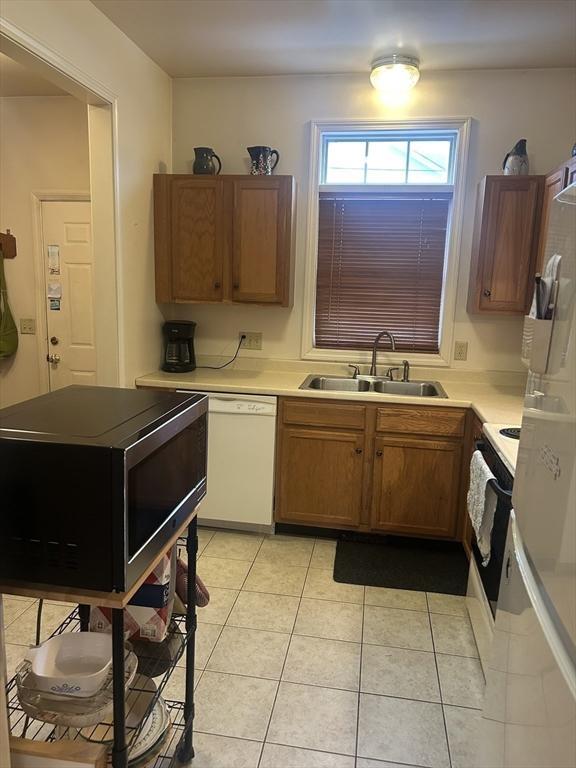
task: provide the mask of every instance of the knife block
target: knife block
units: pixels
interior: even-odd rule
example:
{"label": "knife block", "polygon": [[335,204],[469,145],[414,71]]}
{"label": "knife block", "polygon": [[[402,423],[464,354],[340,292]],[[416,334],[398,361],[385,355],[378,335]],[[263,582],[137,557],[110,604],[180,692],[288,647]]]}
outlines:
{"label": "knife block", "polygon": [[525,316],[522,343],[522,350],[521,355],[523,363],[534,373],[543,374],[547,372],[550,345],[552,332],[553,320],[537,319],[530,316]]}

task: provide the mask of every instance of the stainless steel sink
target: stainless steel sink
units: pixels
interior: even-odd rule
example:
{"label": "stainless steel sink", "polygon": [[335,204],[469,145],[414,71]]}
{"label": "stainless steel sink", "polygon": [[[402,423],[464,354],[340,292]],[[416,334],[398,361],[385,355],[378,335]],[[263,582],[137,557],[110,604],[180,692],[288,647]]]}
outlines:
{"label": "stainless steel sink", "polygon": [[382,380],[380,381],[375,381],[373,387],[374,391],[385,394],[393,394],[410,396],[429,397],[447,397],[443,389],[437,382],[413,381],[409,382]]}
{"label": "stainless steel sink", "polygon": [[447,396],[441,385],[437,382],[427,381],[413,381],[405,382],[373,377],[357,377],[359,378],[327,376],[311,374],[304,380],[299,389],[351,392],[374,392],[382,394],[390,394],[407,396],[447,398]]}
{"label": "stainless steel sink", "polygon": [[364,392],[370,391],[371,385],[369,381],[347,377],[331,377],[310,375],[303,383],[299,389],[330,390],[335,391],[341,391]]}

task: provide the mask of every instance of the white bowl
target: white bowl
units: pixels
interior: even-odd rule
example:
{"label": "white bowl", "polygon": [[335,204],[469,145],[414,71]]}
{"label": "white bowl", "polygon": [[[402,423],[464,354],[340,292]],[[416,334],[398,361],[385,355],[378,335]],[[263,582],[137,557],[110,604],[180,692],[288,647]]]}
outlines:
{"label": "white bowl", "polygon": [[29,649],[26,658],[31,662],[34,679],[37,689],[67,696],[86,697],[94,695],[103,685],[112,662],[112,644],[111,635],[92,632],[75,632],[61,634],[51,638],[40,645]]}

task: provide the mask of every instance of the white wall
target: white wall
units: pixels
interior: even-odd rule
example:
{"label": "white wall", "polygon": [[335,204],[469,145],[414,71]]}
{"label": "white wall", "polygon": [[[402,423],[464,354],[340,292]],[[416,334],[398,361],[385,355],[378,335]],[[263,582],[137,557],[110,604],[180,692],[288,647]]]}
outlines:
{"label": "white wall", "polygon": [[[36,318],[36,309],[32,191],[49,191],[88,192],[90,187],[88,153],[88,130],[86,105],[71,97],[10,97],[0,99],[0,230],[5,231],[8,227],[17,238],[17,259],[4,261],[11,310],[18,327],[20,318]],[[38,359],[38,344],[44,343],[39,335],[20,335],[18,353],[13,357],[0,362],[0,408],[42,393]]]}
{"label": "white wall", "polygon": [[[152,174],[162,167],[169,170],[171,166],[171,79],[101,12],[88,0],[2,0],[0,17],[19,33],[23,33],[53,52],[81,75],[86,75],[115,95],[118,230],[117,250],[119,263],[119,315],[121,383],[131,386],[136,376],[159,367],[161,339],[160,330],[162,318],[154,302],[153,227],[152,210]],[[102,297],[107,301],[113,301],[113,297]]]}
{"label": "white wall", "polygon": [[455,323],[455,339],[469,341],[468,362],[454,365],[471,369],[520,370],[519,351],[522,322],[519,318],[481,318],[465,313],[476,185],[483,174],[499,173],[503,156],[521,136],[527,138],[532,173],[545,173],[569,156],[576,133],[576,118],[574,110],[575,72],[565,70],[424,72],[406,108],[385,108],[365,75],[178,79],[174,81],[174,172],[189,172],[194,146],[211,145],[222,159],[224,173],[246,173],[247,165],[246,145],[263,144],[277,148],[282,156],[277,172],[295,175],[298,186],[295,303],[293,309],[204,305],[162,308],[167,316],[197,320],[198,351],[207,355],[232,352],[240,330],[263,331],[263,350],[249,355],[291,359],[300,357],[304,275],[304,253],[309,165],[308,122],[315,119],[364,118],[400,119],[421,116],[431,117],[468,116],[473,118]]}

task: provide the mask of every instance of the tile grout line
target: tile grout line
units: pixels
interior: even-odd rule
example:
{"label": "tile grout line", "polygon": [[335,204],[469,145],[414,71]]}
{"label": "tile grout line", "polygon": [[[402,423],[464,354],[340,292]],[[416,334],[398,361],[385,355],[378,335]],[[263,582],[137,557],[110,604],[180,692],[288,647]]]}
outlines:
{"label": "tile grout line", "polygon": [[[334,691],[356,693],[356,690],[348,688],[340,688],[328,685],[321,685],[317,683],[297,683],[290,681],[276,678],[259,676],[236,672],[223,672],[218,670],[198,669],[194,668],[199,672],[206,672],[234,677],[239,677],[257,680],[266,680],[272,682],[285,682],[291,685],[296,685],[311,688],[319,688]],[[367,696],[378,698],[394,699],[401,701],[410,701],[419,703],[439,705],[442,706],[442,702],[437,700],[420,699],[416,699],[405,696],[368,692],[362,692]],[[474,711],[482,711],[478,708],[472,707],[462,705],[446,704],[446,706]],[[378,760],[380,758],[370,758]]]}
{"label": "tile grout line", "polygon": [[358,697],[356,723],[356,733],[354,759],[354,765],[357,766],[358,762],[359,735],[360,721],[360,710],[362,687],[362,669],[363,659],[364,637],[364,622],[366,602],[366,587],[364,584],[363,589],[362,614],[361,627],[360,650],[359,685],[358,683]]}
{"label": "tile grout line", "polygon": [[[212,671],[206,669],[220,639],[227,621],[237,601],[242,590],[242,588],[246,580],[258,553],[264,541],[263,537],[249,569],[236,596],[233,602],[225,621],[221,626],[220,631],[217,636],[216,640],[206,660],[206,663],[202,671],[202,677],[205,671]],[[210,540],[211,542],[215,535]]]}
{"label": "tile grout line", "polygon": [[312,559],[315,546],[317,539],[313,538],[313,546],[310,555],[310,559],[307,567],[297,608],[293,625],[290,634],[287,648],[279,678],[273,703],[271,708],[259,758],[258,764],[258,768],[260,768],[264,751],[278,696],[291,644],[298,615],[302,601],[304,591]]}
{"label": "tile grout line", "polygon": [[[428,616],[431,636],[434,653],[434,661],[436,670],[440,700],[441,709],[448,756],[448,761],[450,768],[452,768],[452,758],[449,739],[443,700],[443,696],[439,671],[436,653],[436,648],[430,611],[428,610]],[[425,593],[427,605],[429,609],[428,593]]]}

